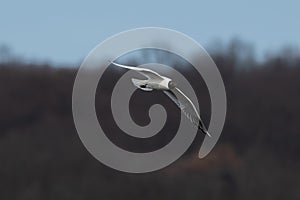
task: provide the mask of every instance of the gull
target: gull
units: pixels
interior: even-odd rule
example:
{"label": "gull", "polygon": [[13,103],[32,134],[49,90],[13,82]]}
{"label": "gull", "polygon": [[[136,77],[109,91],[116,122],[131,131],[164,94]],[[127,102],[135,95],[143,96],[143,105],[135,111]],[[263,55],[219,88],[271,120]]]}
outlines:
{"label": "gull", "polygon": [[164,92],[180,109],[183,113],[191,122],[197,129],[202,131],[205,134],[211,137],[204,124],[200,117],[200,116],[195,106],[191,100],[178,88],[176,83],[171,79],[167,77],[163,76],[152,70],[145,68],[123,65],[115,62],[111,62],[113,65],[135,71],[141,74],[147,78],[146,80],[142,80],[133,78],[131,79],[133,84],[138,88],[145,91],[160,90]]}

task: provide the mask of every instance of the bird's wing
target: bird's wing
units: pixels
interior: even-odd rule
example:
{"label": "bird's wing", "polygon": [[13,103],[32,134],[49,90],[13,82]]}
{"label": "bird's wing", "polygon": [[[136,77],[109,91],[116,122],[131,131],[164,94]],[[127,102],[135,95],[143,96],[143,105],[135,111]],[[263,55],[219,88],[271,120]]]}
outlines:
{"label": "bird's wing", "polygon": [[[179,107],[184,114],[192,123],[193,124],[204,133],[211,137],[211,136],[208,132],[202,120],[201,119],[199,114],[196,108],[192,102],[180,89],[176,88],[169,90],[164,90],[164,93]],[[179,98],[179,99],[176,97],[177,95]]]}
{"label": "bird's wing", "polygon": [[152,70],[149,69],[136,67],[124,65],[113,62],[111,63],[113,64],[120,67],[128,69],[134,70],[148,78],[148,79],[163,80],[163,77],[156,72]]}

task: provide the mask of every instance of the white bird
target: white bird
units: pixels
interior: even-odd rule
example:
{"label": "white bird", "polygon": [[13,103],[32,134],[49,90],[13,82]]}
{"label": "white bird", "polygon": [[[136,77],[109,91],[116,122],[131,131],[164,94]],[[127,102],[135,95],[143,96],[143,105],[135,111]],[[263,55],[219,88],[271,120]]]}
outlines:
{"label": "white bird", "polygon": [[[196,108],[190,99],[178,88],[176,86],[175,82],[171,79],[167,77],[161,75],[154,71],[149,69],[130,66],[119,64],[114,62],[110,62],[113,64],[120,67],[128,69],[133,70],[141,74],[147,78],[146,80],[141,80],[133,78],[131,79],[134,85],[140,89],[146,91],[158,90],[162,90],[181,110],[184,114],[192,123],[194,125],[205,134],[211,137],[206,128]],[[175,96],[181,97],[180,100]]]}

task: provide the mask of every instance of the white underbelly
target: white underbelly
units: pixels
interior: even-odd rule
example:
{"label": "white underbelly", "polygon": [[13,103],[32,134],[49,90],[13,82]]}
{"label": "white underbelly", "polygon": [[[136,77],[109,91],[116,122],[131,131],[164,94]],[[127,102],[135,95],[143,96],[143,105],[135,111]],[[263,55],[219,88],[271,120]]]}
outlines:
{"label": "white underbelly", "polygon": [[172,79],[166,78],[164,79],[163,80],[159,82],[155,81],[150,83],[151,87],[154,89],[161,90],[165,90],[169,89],[168,85],[171,80]]}

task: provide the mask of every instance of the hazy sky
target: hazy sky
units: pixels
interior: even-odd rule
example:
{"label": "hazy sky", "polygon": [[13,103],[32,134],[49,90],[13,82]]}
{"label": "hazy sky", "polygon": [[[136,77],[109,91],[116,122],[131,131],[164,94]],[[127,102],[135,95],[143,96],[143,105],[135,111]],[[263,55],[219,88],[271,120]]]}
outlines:
{"label": "hazy sky", "polygon": [[93,47],[108,37],[121,31],[138,27],[153,26],[164,27],[174,29],[184,33],[192,37],[206,48],[216,39],[227,42],[235,36],[253,44],[255,48],[260,54],[266,50],[275,50],[284,45],[300,46],[300,1],[253,0],[249,1],[238,0],[234,1],[216,1],[212,0],[200,1],[165,1],[161,0],[135,1],[75,1],[51,0],[47,1],[37,0],[16,1],[12,0],[0,0],[0,44],[8,44],[15,53],[29,59],[44,61],[53,61],[59,63],[75,63],[84,58]]}

